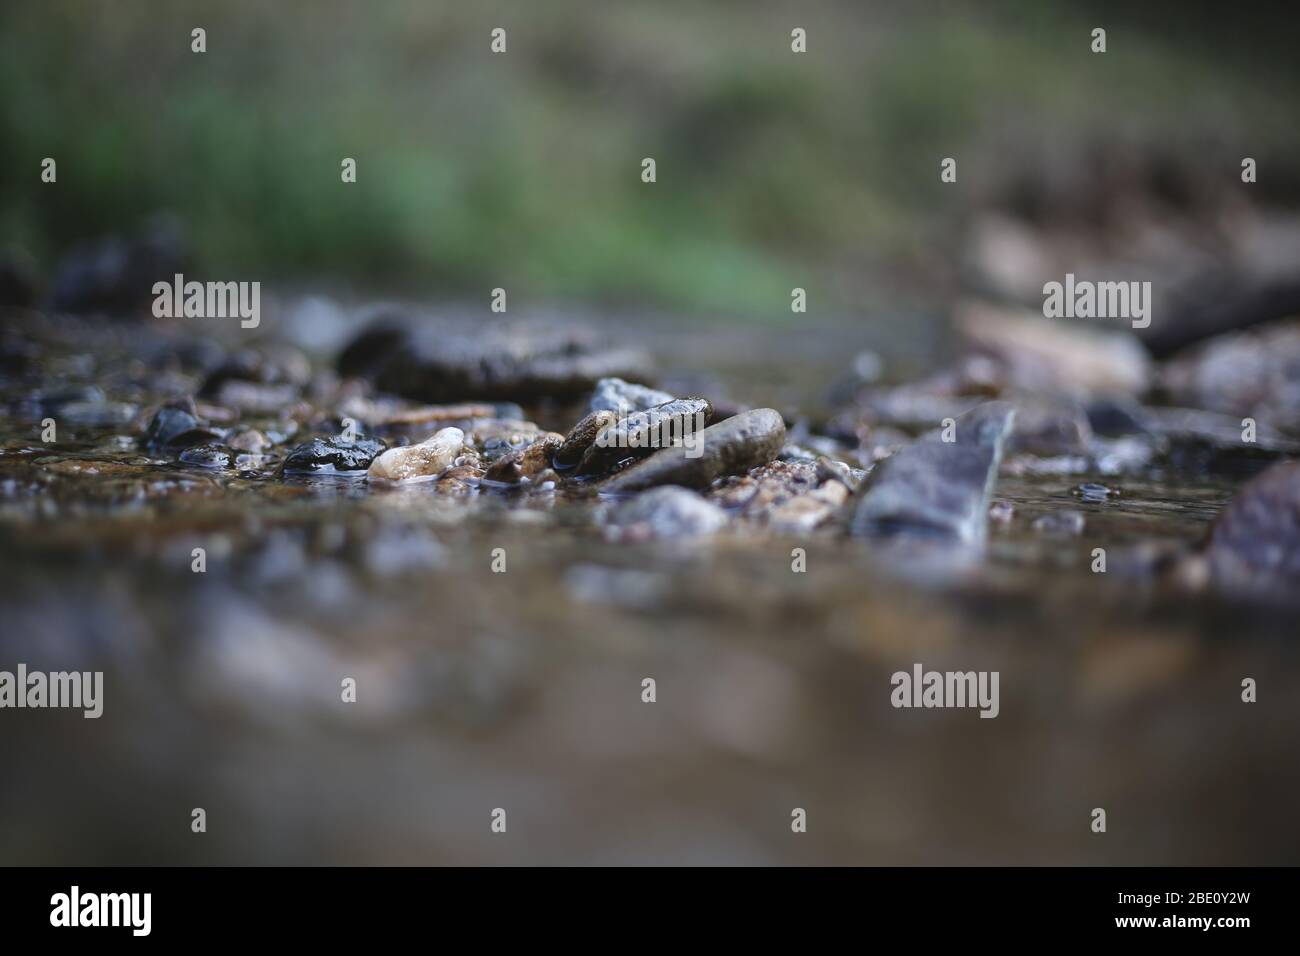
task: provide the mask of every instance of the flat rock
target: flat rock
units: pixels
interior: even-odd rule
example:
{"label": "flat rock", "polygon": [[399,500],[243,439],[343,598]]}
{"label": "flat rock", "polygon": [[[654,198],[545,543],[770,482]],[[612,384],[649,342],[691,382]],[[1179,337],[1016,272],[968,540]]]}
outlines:
{"label": "flat rock", "polygon": [[991,494],[1001,460],[1003,447],[1014,418],[1014,408],[1006,402],[989,402],[957,418],[951,442],[942,441],[943,431],[932,432],[880,463],[852,502],[851,530],[855,535],[890,536],[901,535],[950,539],[971,544],[984,541]]}
{"label": "flat rock", "polygon": [[785,424],[780,414],[769,407],[746,411],[706,428],[695,437],[695,450],[682,446],[662,449],[647,459],[616,475],[602,486],[602,491],[617,493],[635,492],[659,485],[671,484],[691,488],[706,488],[719,477],[741,473],[775,459],[785,443]]}

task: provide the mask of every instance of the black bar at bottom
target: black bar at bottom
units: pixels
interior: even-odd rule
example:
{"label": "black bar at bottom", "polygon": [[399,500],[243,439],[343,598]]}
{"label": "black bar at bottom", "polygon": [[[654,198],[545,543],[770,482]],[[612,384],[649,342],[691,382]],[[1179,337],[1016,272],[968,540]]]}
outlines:
{"label": "black bar at bottom", "polygon": [[536,943],[561,930],[566,940],[604,930],[661,938],[668,929],[740,937],[788,930],[825,930],[839,926],[859,936],[923,930],[927,941],[949,936],[989,941],[1073,937],[1185,941],[1195,937],[1230,943],[1252,933],[1293,935],[1296,869],[1253,869],[742,869],[550,870],[540,873],[526,869],[183,869],[30,869],[0,870],[0,910],[7,942],[35,937],[95,944],[109,939],[220,942],[288,940],[298,944],[399,941],[433,931],[448,944],[463,930],[495,942],[501,933],[537,932]]}

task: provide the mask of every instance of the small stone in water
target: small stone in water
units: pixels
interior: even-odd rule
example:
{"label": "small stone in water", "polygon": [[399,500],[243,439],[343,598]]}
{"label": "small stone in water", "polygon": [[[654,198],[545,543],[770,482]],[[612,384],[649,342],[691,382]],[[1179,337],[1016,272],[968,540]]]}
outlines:
{"label": "small stone in water", "polygon": [[217,469],[225,469],[230,467],[233,459],[233,453],[230,448],[214,443],[207,443],[189,448],[181,452],[179,459],[182,463],[199,467]]}
{"label": "small stone in water", "polygon": [[710,402],[700,398],[673,399],[644,411],[632,413],[600,432],[585,452],[578,466],[578,473],[586,475],[602,474],[622,460],[635,457],[645,457],[657,450],[677,445],[688,446],[701,440],[712,413]]}
{"label": "small stone in water", "polygon": [[1104,501],[1112,497],[1119,497],[1122,493],[1121,489],[1104,485],[1099,483],[1083,483],[1076,486],[1071,490],[1073,495],[1085,501],[1094,502]]}
{"label": "small stone in water", "polygon": [[663,449],[609,480],[603,490],[618,493],[637,491],[663,484],[671,484],[704,489],[719,477],[741,473],[774,460],[784,445],[785,425],[780,414],[769,407],[746,411],[710,426],[694,437],[696,444],[693,451],[681,446]]}
{"label": "small stone in water", "polygon": [[415,445],[392,448],[375,458],[368,471],[368,478],[396,481],[436,477],[449,468],[460,453],[464,444],[464,433],[460,428],[448,427],[440,430],[424,442]]}
{"label": "small stone in water", "polygon": [[1014,408],[1006,402],[988,402],[959,417],[951,434],[953,441],[943,441],[945,431],[933,431],[879,464],[871,479],[859,492],[850,527],[855,534],[892,536],[903,534],[955,539],[967,543],[983,541],[986,531],[990,497],[1002,456],[1004,442],[1014,419]]}
{"label": "small stone in water", "polygon": [[377,439],[359,438],[347,443],[340,437],[323,438],[318,438],[297,446],[290,451],[281,468],[282,473],[309,473],[333,471],[342,473],[364,471],[385,448],[385,443]]}
{"label": "small stone in water", "polygon": [[546,433],[525,448],[511,451],[494,462],[486,471],[483,476],[485,480],[510,484],[514,484],[524,479],[532,479],[550,469],[552,459],[565,441],[564,437],[556,433]]}

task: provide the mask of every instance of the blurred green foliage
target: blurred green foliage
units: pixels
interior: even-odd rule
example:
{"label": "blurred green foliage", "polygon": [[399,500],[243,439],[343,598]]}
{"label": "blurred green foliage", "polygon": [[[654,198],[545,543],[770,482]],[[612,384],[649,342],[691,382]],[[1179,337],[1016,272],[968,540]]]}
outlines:
{"label": "blurred green foliage", "polygon": [[[916,4],[725,2],[596,3],[573,0],[461,3],[415,0],[190,3],[48,1],[6,5],[0,16],[0,133],[6,158],[0,176],[0,230],[46,264],[73,241],[131,228],[152,210],[171,210],[186,223],[205,267],[242,276],[333,276],[361,285],[453,297],[503,285],[520,295],[774,316],[788,313],[789,289],[819,280],[843,306],[870,298],[872,277],[952,252],[953,227],[972,206],[1005,200],[1027,170],[1117,144],[1164,151],[1232,176],[1246,143],[1269,171],[1260,185],[1287,201],[1300,194],[1300,131],[1294,122],[1295,68],[1282,48],[1247,44],[1274,32],[1266,18],[1237,33],[1215,27],[1213,7],[1181,3],[1149,23],[1125,18],[1124,5],[1105,6],[1110,49],[1103,58],[1088,52],[1088,32],[1097,20],[1074,5],[1044,3]],[[939,184],[939,160],[960,156],[960,191]],[[39,183],[40,160],[58,159],[58,187]],[[790,28],[806,27],[810,53],[790,53]],[[489,31],[508,29],[508,53],[489,52]],[[358,183],[340,183],[341,158],[357,158]],[[658,184],[639,181],[643,156],[657,159]],[[207,29],[207,53],[190,52],[190,30]]]}

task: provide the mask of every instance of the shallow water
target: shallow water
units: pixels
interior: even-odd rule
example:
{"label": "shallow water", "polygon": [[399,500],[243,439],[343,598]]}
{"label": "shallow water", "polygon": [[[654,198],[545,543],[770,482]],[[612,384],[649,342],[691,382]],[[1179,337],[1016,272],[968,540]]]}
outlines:
{"label": "shallow water", "polygon": [[[20,863],[637,863],[1295,863],[1300,842],[1292,811],[1300,790],[1294,742],[1300,679],[1294,611],[1189,594],[1151,571],[1150,545],[1194,546],[1241,480],[1161,468],[1115,476],[1003,474],[994,497],[1015,509],[1009,525],[994,523],[983,554],[901,550],[850,539],[831,528],[792,538],[741,520],[708,541],[611,541],[602,527],[607,502],[590,496],[485,491],[450,498],[428,483],[377,489],[358,478],[239,475],[177,465],[114,438],[121,426],[72,428],[52,449],[12,413],[0,430],[0,667],[104,670],[105,716],[93,721],[69,711],[5,711],[0,861]],[[970,710],[894,710],[889,676],[917,662],[934,669],[999,670],[1002,711],[991,721]],[[107,363],[66,360],[60,381],[88,374],[112,398],[144,404],[151,396],[117,388]],[[826,378],[814,364],[779,387],[799,407],[816,407]],[[1063,538],[1034,530],[1034,519],[1065,509],[1083,513],[1084,532]],[[1122,489],[1119,496],[1091,503],[1070,492],[1089,479]],[[772,400],[735,373],[721,383],[744,401]],[[1240,702],[1241,678],[1259,681],[1259,704]],[[1109,832],[1090,833],[1091,808],[1107,808]],[[208,833],[190,833],[191,808],[207,810]],[[790,833],[793,807],[808,810],[808,833]],[[342,678],[357,679],[357,703],[340,701]],[[496,807],[509,814],[505,836],[488,828]],[[806,549],[807,572],[792,573],[792,548]],[[1107,549],[1107,574],[1090,570],[1096,547]],[[206,549],[207,571],[191,571],[193,547]],[[656,680],[657,702],[641,702],[643,678]],[[492,572],[493,550],[505,549],[506,572]]]}

